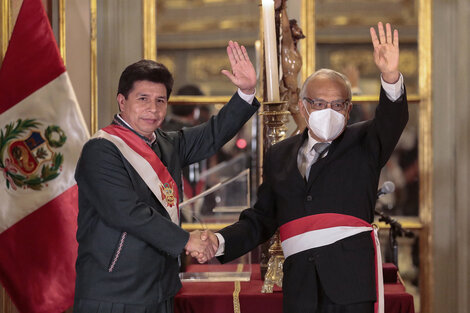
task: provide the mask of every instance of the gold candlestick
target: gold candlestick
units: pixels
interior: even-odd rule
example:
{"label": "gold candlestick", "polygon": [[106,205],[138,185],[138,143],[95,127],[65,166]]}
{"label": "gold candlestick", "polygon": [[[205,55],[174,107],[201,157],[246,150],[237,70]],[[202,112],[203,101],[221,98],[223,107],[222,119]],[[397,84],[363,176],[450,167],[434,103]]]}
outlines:
{"label": "gold candlestick", "polygon": [[[276,143],[281,141],[286,138],[287,132],[286,121],[287,123],[290,113],[287,109],[287,101],[277,101],[273,102],[264,102],[262,115],[264,119],[264,147],[265,153],[267,148]],[[272,244],[268,250],[269,259],[267,263],[261,262],[261,272],[267,271],[264,277],[264,283],[261,292],[264,293],[272,293],[274,284],[275,284],[282,288],[283,268],[284,257],[279,238],[279,232],[277,231],[270,241]]]}

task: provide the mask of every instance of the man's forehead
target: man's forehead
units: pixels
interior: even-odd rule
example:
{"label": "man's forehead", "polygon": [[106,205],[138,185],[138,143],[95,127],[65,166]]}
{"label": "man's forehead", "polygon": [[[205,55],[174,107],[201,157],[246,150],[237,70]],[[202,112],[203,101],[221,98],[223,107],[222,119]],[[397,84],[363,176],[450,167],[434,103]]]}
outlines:
{"label": "man's forehead", "polygon": [[163,97],[167,98],[167,91],[165,85],[162,83],[158,83],[146,80],[138,80],[140,81],[135,81],[130,92],[134,92],[138,94],[159,94],[156,96]]}
{"label": "man's forehead", "polygon": [[319,75],[314,77],[308,82],[306,90],[307,95],[315,94],[327,92],[336,92],[340,94],[346,93],[346,96],[348,91],[346,84],[342,79],[324,75]]}

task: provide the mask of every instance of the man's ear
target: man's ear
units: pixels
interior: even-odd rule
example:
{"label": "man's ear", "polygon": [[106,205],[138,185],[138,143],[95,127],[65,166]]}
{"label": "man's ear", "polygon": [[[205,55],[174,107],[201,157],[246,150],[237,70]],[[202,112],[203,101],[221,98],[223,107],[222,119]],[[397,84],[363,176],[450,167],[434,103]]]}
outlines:
{"label": "man's ear", "polygon": [[117,96],[117,99],[119,111],[123,111],[123,106],[125,105],[125,101],[126,99],[120,92]]}
{"label": "man's ear", "polygon": [[299,99],[298,103],[298,107],[301,114],[307,121],[308,119],[308,112],[307,112],[305,107],[303,103],[303,100]]}
{"label": "man's ear", "polygon": [[350,104],[349,103],[347,112],[346,121],[348,121],[350,117],[350,113],[353,107],[353,103],[351,101]]}

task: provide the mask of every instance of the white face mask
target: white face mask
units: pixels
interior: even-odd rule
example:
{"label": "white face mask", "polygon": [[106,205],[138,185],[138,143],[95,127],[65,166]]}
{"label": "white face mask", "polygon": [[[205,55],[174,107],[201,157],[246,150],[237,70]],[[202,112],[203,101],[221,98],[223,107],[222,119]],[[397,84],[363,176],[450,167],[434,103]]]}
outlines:
{"label": "white face mask", "polygon": [[342,114],[327,107],[326,109],[315,111],[309,114],[309,118],[308,123],[310,130],[319,138],[325,141],[331,141],[340,135],[344,128],[345,124],[345,116]]}

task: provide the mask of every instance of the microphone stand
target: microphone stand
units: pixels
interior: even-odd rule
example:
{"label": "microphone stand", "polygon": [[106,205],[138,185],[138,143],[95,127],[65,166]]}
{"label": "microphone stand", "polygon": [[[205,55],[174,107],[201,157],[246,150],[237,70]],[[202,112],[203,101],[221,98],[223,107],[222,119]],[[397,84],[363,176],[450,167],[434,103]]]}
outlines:
{"label": "microphone stand", "polygon": [[398,267],[398,249],[397,236],[404,236],[410,238],[414,238],[414,233],[408,230],[404,229],[400,223],[389,215],[385,214],[383,211],[376,208],[374,213],[379,216],[380,216],[379,221],[382,221],[389,225],[390,225],[389,240],[392,253],[392,260],[394,264]]}

